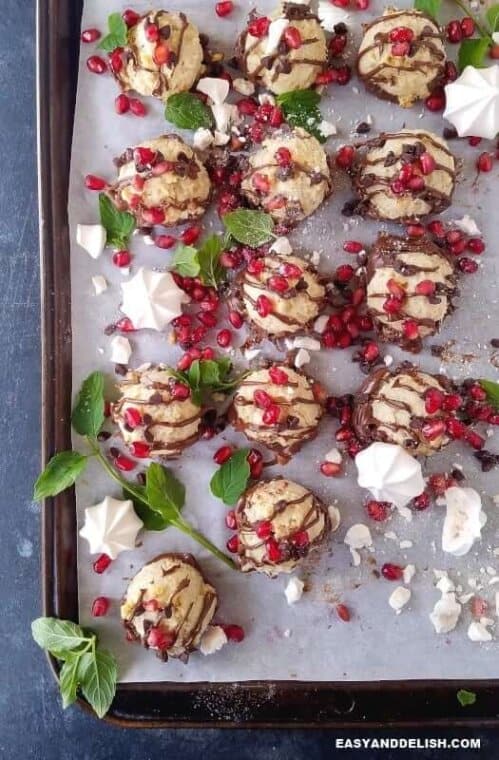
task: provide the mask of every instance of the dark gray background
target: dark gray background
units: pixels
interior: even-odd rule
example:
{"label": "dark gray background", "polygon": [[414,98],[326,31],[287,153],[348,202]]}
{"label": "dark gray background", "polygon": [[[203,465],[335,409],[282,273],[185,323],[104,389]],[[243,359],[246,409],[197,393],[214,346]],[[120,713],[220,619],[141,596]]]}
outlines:
{"label": "dark gray background", "polygon": [[[40,369],[39,280],[36,171],[35,68],[35,14],[33,0],[0,0],[0,135],[2,176],[0,183],[0,349],[0,392],[3,402],[0,450],[0,491],[2,522],[2,550],[0,554],[1,643],[0,670],[0,758],[95,759],[121,757],[131,760],[163,757],[211,760],[271,760],[306,758],[352,757],[353,753],[334,751],[334,731],[240,731],[198,730],[132,732],[109,727],[73,708],[63,712],[58,701],[57,689],[43,655],[30,639],[29,624],[40,613],[39,508],[31,502],[32,485],[39,468]],[[494,747],[496,734],[480,732],[483,751],[466,753],[447,752],[448,757],[497,757]],[[444,753],[387,751],[355,753],[356,757],[396,759],[404,755],[433,758]],[[471,735],[467,731],[431,732],[436,736]],[[357,732],[349,736],[379,735],[372,732]],[[425,734],[402,731],[401,736]]]}

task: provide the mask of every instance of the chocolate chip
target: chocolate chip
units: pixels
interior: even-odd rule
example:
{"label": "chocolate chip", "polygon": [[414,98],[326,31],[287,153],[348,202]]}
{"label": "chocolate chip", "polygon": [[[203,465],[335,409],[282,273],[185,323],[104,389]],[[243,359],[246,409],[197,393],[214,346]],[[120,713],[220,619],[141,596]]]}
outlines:
{"label": "chocolate chip", "polygon": [[115,324],[110,324],[104,328],[104,334],[107,336],[109,336],[113,334],[116,330],[117,329]]}
{"label": "chocolate chip", "polygon": [[116,364],[115,367],[115,374],[122,376],[126,375],[128,370],[127,365],[121,364]]}
{"label": "chocolate chip", "polygon": [[360,122],[356,127],[356,133],[360,134],[364,134],[368,133],[371,129],[371,125],[369,123],[365,122]]}
{"label": "chocolate chip", "polygon": [[161,38],[165,40],[170,38],[171,32],[171,28],[168,24],[160,28],[160,34]]}
{"label": "chocolate chip", "polygon": [[443,137],[448,140],[455,139],[459,136],[458,135],[457,130],[453,127],[445,127],[443,130]]}
{"label": "chocolate chip", "polygon": [[490,340],[490,345],[495,348],[499,348],[499,339],[494,339]]}
{"label": "chocolate chip", "polygon": [[102,431],[98,434],[97,439],[100,442],[104,442],[111,438],[111,433],[106,431]]}

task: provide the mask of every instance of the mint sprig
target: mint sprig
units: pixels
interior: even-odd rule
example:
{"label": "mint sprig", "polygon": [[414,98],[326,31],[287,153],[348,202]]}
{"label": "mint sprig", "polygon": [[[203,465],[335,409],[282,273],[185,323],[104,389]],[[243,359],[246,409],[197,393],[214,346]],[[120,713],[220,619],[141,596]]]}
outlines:
{"label": "mint sprig", "polygon": [[111,52],[119,47],[123,47],[127,44],[128,36],[128,29],[126,24],[120,13],[116,12],[108,15],[108,26],[109,32],[99,43],[98,47],[108,52]]}
{"label": "mint sprig", "polygon": [[499,410],[499,383],[492,381],[483,379],[479,381],[481,386],[486,393],[488,402],[496,409]]}
{"label": "mint sprig", "polygon": [[223,215],[223,223],[228,233],[238,242],[251,247],[257,247],[267,242],[273,237],[274,223],[271,216],[262,211],[246,209],[240,209]]}
{"label": "mint sprig", "polygon": [[199,249],[192,246],[181,245],[177,247],[173,259],[173,269],[179,274],[184,277],[200,277],[204,285],[217,288],[225,276],[225,270],[220,263],[220,257],[225,249],[224,241],[222,237],[218,235],[212,235],[205,240]]}
{"label": "mint sprig", "polygon": [[414,5],[415,9],[424,13],[435,19],[436,19],[440,10],[441,4],[441,0],[415,0]]}
{"label": "mint sprig", "polygon": [[231,377],[232,362],[227,356],[222,358],[210,360],[204,359],[193,361],[188,370],[182,371],[175,370],[175,376],[182,382],[188,385],[191,390],[191,398],[193,402],[199,406],[203,403],[204,397],[207,392],[214,393],[228,393],[239,384],[245,375],[244,373],[235,377]]}
{"label": "mint sprig", "polygon": [[38,645],[57,659],[63,662],[59,676],[59,683],[64,709],[75,702],[79,689],[100,719],[108,712],[116,692],[117,674],[117,665],[114,656],[99,646],[96,634],[88,630],[84,630],[73,622],[51,617],[41,617],[32,622],[31,628],[33,638]]}
{"label": "mint sprig", "polygon": [[171,95],[168,99],[165,110],[165,119],[178,127],[184,129],[211,128],[214,123],[211,111],[200,98],[193,94],[188,92]]}
{"label": "mint sprig", "polygon": [[[84,380],[72,414],[72,423],[76,431],[85,437],[90,451],[86,455],[73,451],[61,452],[55,455],[36,481],[34,496],[35,500],[57,495],[75,483],[84,470],[89,458],[95,458],[110,477],[120,486],[126,497],[132,499],[136,511],[148,530],[161,530],[173,526],[195,540],[230,567],[234,568],[233,561],[200,533],[193,528],[180,513],[186,499],[184,486],[166,468],[156,463],[150,464],[146,471],[146,487],[126,480],[101,452],[97,438],[104,422],[104,379],[102,373],[94,372]],[[223,359],[209,363],[215,366],[200,366],[186,377],[196,385],[199,393],[208,386],[208,378],[212,381],[210,387],[220,389],[229,388],[235,381],[228,377],[231,366],[230,361]],[[51,644],[51,651],[65,651],[69,647],[54,640]],[[65,631],[74,641],[75,631],[68,631],[67,625]],[[98,674],[94,672],[92,678],[94,683]]]}
{"label": "mint sprig", "polygon": [[477,698],[475,693],[471,691],[465,689],[461,689],[456,692],[456,697],[460,705],[463,707],[474,704]]}
{"label": "mint sprig", "polygon": [[234,453],[227,461],[223,463],[213,476],[210,483],[210,487],[212,494],[223,501],[226,505],[231,506],[235,504],[246,489],[250,476],[250,466],[248,462],[249,449],[240,449]]}
{"label": "mint sprig", "polygon": [[324,143],[327,138],[320,130],[319,126],[323,120],[319,107],[321,96],[316,90],[295,90],[280,94],[277,98],[277,103],[280,107],[288,123],[294,127],[301,127],[315,137],[319,142]]}
{"label": "mint sprig", "polygon": [[106,245],[113,248],[120,249],[126,248],[129,238],[135,227],[135,219],[133,215],[128,212],[123,212],[118,210],[107,195],[102,192],[99,196],[99,202],[100,220],[102,225],[106,231]]}
{"label": "mint sprig", "polygon": [[460,45],[458,55],[458,67],[459,71],[463,71],[467,66],[471,66],[478,68],[482,67],[486,56],[491,44],[490,38],[486,37],[479,37],[477,38],[463,40]]}

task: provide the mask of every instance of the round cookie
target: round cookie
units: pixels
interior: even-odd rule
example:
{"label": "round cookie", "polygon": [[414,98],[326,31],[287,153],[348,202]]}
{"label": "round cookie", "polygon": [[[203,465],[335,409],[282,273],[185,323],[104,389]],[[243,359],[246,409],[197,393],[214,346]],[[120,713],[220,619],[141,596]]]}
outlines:
{"label": "round cookie", "polygon": [[178,135],[170,134],[151,140],[145,141],[134,147],[128,149],[117,159],[118,171],[117,181],[108,190],[109,196],[119,210],[131,212],[136,217],[138,227],[150,227],[157,224],[173,226],[197,219],[203,215],[210,201],[211,193],[211,184],[207,171],[191,147],[184,142]]}
{"label": "round cookie", "polygon": [[403,107],[411,107],[415,102],[426,98],[436,89],[445,83],[445,72],[446,56],[442,33],[432,18],[424,13],[415,10],[399,11],[388,9],[382,16],[366,26],[357,57],[357,71],[366,88],[381,98],[396,102]]}
{"label": "round cookie", "polygon": [[142,567],[129,583],[120,610],[121,618],[131,638],[139,641],[147,648],[155,651],[160,659],[167,661],[169,657],[187,660],[190,653],[198,648],[203,635],[211,621],[217,606],[217,594],[215,588],[206,581],[193,555],[168,553],[157,557]]}
{"label": "round cookie", "polygon": [[242,573],[255,570],[274,578],[281,573],[290,573],[308,553],[324,540],[330,530],[330,521],[326,507],[314,494],[304,487],[281,476],[268,481],[261,481],[246,491],[239,501],[236,508],[236,517],[238,541],[238,557]]}

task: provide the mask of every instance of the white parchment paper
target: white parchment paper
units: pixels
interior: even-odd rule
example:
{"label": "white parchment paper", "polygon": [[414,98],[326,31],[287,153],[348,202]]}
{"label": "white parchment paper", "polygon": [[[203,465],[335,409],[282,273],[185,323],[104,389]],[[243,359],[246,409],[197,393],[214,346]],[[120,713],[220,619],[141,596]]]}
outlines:
{"label": "white parchment paper", "polygon": [[[496,586],[488,584],[499,567],[493,548],[499,544],[499,511],[490,498],[499,490],[498,473],[482,475],[468,451],[456,443],[426,464],[426,472],[442,471],[457,463],[463,467],[469,483],[482,493],[488,518],[482,539],[465,558],[455,559],[440,550],[444,509],[433,506],[408,522],[397,514],[389,523],[369,523],[374,539],[375,553],[364,553],[360,567],[352,567],[350,554],[342,539],[354,522],[366,521],[362,506],[364,495],[356,484],[354,463],[347,462],[345,477],[330,480],[320,475],[317,467],[333,444],[334,422],[325,418],[319,437],[280,471],[314,490],[326,503],[339,505],[343,522],[324,551],[297,571],[309,589],[298,604],[289,608],[283,593],[288,577],[271,580],[256,574],[243,575],[230,571],[177,531],[144,534],[136,551],[123,553],[102,576],[94,574],[86,540],[79,539],[80,622],[93,627],[119,660],[120,681],[239,681],[257,679],[356,680],[499,677],[496,634],[489,644],[471,643],[465,633],[471,617],[465,610],[455,632],[437,637],[427,616],[440,595],[434,587],[434,568],[448,569],[451,578],[469,592],[474,582],[485,586],[480,593],[493,604]],[[75,224],[98,222],[97,194],[84,190],[83,177],[88,173],[114,178],[113,157],[140,141],[174,129],[164,120],[162,103],[147,98],[148,117],[117,116],[112,105],[118,89],[111,76],[92,76],[84,65],[94,46],[83,44],[76,107],[69,202],[73,336],[73,389],[78,389],[84,376],[97,368],[109,374],[112,384],[113,366],[109,360],[110,340],[102,330],[119,316],[121,272],[112,265],[110,250],[94,262],[75,242]],[[213,656],[193,655],[187,667],[176,660],[163,664],[151,653],[125,642],[118,604],[130,577],[147,561],[163,551],[193,551],[221,597],[218,620],[242,624],[247,634],[243,644],[228,646]],[[463,157],[463,171],[452,208],[443,217],[450,220],[468,213],[475,219],[489,245],[476,275],[463,277],[458,311],[448,320],[439,342],[455,338],[454,352],[477,357],[468,363],[441,363],[426,351],[419,357],[422,368],[442,371],[457,379],[472,375],[497,379],[497,371],[490,363],[490,339],[498,336],[497,168],[477,180],[473,165],[480,149],[453,140],[452,149]],[[347,87],[331,87],[322,107],[325,118],[335,123],[339,134],[325,145],[328,152],[351,139],[355,124],[373,118],[372,132],[424,127],[442,133],[441,116],[424,113],[420,105],[408,111],[374,98],[354,78]],[[382,226],[370,221],[347,220],[339,212],[351,193],[344,179],[336,175],[334,196],[290,237],[297,248],[322,251],[320,269],[327,272],[349,257],[341,249],[343,240],[354,238],[369,244]],[[186,515],[222,548],[229,535],[224,525],[225,506],[210,496],[208,484],[215,467],[211,456],[224,442],[243,443],[229,427],[219,438],[192,446],[172,468],[187,487]],[[254,2],[236,0],[237,8],[228,20],[216,17],[213,2],[186,0],[172,4],[187,13],[202,31],[210,35],[212,49],[223,49],[230,57],[236,36]],[[354,391],[365,377],[351,361],[351,351],[325,351],[314,355],[308,368],[334,395]],[[374,560],[379,567],[385,561],[416,564],[411,601],[398,617],[387,604],[395,585],[373,575]],[[181,350],[170,345],[163,334],[132,334],[132,365],[159,360],[175,364]],[[81,527],[84,508],[117,491],[94,464],[77,486],[78,523]],[[132,238],[133,266],[167,267],[172,253],[146,246],[139,235]],[[85,0],[82,26],[105,29],[107,14],[123,8],[113,0]],[[362,23],[382,12],[382,2],[374,0],[371,13],[351,12],[349,49],[352,58]],[[103,594],[112,600],[112,609],[106,618],[93,619],[90,614],[92,599]],[[103,273],[110,288],[97,298],[90,277]],[[340,622],[333,608],[339,600],[352,610],[351,623]],[[211,215],[204,222],[206,233],[221,226]],[[411,358],[389,346],[384,350],[396,360]],[[258,2],[258,10],[269,11],[272,3]],[[410,540],[413,546],[401,550],[398,542]],[[148,4],[136,3],[136,10],[147,11]],[[396,539],[384,536],[388,530],[396,534]],[[488,448],[499,450],[494,438]]]}

